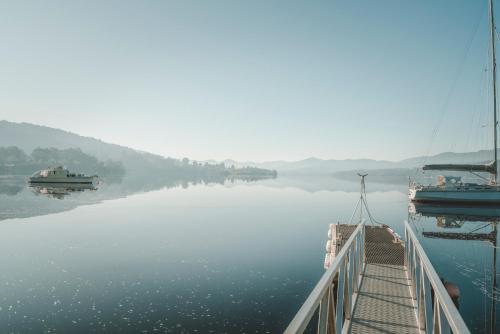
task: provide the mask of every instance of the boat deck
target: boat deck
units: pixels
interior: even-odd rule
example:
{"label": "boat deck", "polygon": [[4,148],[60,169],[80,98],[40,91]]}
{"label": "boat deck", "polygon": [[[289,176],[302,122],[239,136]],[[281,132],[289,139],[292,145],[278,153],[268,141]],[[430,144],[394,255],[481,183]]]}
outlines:
{"label": "boat deck", "polygon": [[406,269],[404,265],[404,247],[399,243],[395,243],[393,235],[385,228],[367,226],[365,238],[366,248],[365,247],[366,265],[351,321],[350,333],[419,333],[416,315],[416,310],[411,293],[411,285],[407,278]]}

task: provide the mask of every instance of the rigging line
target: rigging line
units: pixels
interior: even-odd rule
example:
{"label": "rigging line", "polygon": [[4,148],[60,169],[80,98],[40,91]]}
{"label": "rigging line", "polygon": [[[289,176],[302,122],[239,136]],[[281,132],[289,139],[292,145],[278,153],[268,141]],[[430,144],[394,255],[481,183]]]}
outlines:
{"label": "rigging line", "polygon": [[362,198],[365,205],[366,210],[370,219],[373,225],[374,222],[378,224],[383,225],[375,220],[372,215],[370,210],[369,209],[366,199],[366,187],[363,187],[363,194]]}
{"label": "rigging line", "polygon": [[480,175],[480,174],[470,171],[469,171],[470,173],[476,176],[481,179],[486,180],[484,181],[489,181],[489,179]]}
{"label": "rigging line", "polygon": [[374,225],[374,220],[371,218],[373,218],[366,204],[366,200],[364,197],[360,200],[362,200],[362,205],[364,204],[365,207],[371,224]]}
{"label": "rigging line", "polygon": [[[480,125],[489,121],[488,117],[485,112],[485,110],[488,110],[492,107],[490,106],[491,100],[491,92],[489,88],[491,84],[492,86],[492,81],[490,76],[488,76],[485,81],[485,93],[486,91],[484,106],[481,110],[481,111],[479,115],[478,125]],[[487,134],[483,131],[484,132],[478,131],[476,131],[475,146],[478,148],[483,148],[485,143]]]}
{"label": "rigging line", "polygon": [[366,188],[364,188],[363,191],[363,199],[365,206],[366,209],[370,219],[372,222],[372,223],[374,222],[380,225],[384,225],[376,220],[371,213],[371,212],[368,206],[366,198]]}
{"label": "rigging line", "polygon": [[360,198],[357,203],[353,212],[348,222],[349,225],[352,221],[354,216],[357,211],[358,208],[361,201],[361,198]]}
{"label": "rigging line", "polygon": [[471,231],[467,232],[468,234],[472,234],[472,233],[484,228],[490,225],[490,223],[488,223],[484,225]]}
{"label": "rigging line", "polygon": [[364,180],[364,176],[368,175],[367,174],[363,176],[362,175],[361,188],[361,194],[360,199],[361,205],[360,210],[362,210],[362,207],[364,203],[369,219],[373,226],[375,222],[376,223],[382,225],[384,225],[383,224],[374,219],[373,215],[372,215],[367,203],[366,196],[367,198],[366,192],[366,188]]}
{"label": "rigging line", "polygon": [[384,224],[379,222],[375,219],[371,213],[371,211],[369,209],[368,205],[366,201],[366,198],[363,198],[363,203],[364,201],[365,207],[366,209],[371,222],[372,222],[372,226],[374,222],[375,223],[380,225],[384,225]]}
{"label": "rigging line", "polygon": [[466,148],[467,150],[471,149],[470,143],[472,132],[475,127],[474,125],[475,121],[475,120],[479,118],[478,114],[480,114],[481,106],[480,108],[481,102],[483,99],[484,95],[487,90],[487,80],[486,76],[487,70],[487,66],[485,66],[481,76],[479,87],[479,92],[474,104],[472,118],[470,123],[466,141]]}
{"label": "rigging line", "polygon": [[424,164],[426,163],[434,140],[438,130],[442,122],[452,96],[456,88],[458,80],[462,73],[464,65],[470,50],[473,41],[476,35],[479,25],[484,14],[484,9],[485,5],[483,3],[483,7],[477,20],[472,34],[467,42],[465,52],[462,58],[459,63],[458,70],[454,78],[451,86],[449,90],[444,103],[440,111],[440,115],[437,123],[432,132],[430,141],[424,156]]}

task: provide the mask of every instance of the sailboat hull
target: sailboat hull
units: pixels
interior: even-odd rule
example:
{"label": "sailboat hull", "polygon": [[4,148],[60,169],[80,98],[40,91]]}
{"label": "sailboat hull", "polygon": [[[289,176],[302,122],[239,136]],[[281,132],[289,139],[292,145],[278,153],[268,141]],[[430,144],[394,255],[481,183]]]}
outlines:
{"label": "sailboat hull", "polygon": [[468,204],[481,205],[500,204],[500,187],[496,186],[486,186],[476,189],[463,188],[447,189],[442,189],[438,187],[429,187],[421,189],[410,189],[409,194],[410,200],[414,202],[429,203],[445,203]]}

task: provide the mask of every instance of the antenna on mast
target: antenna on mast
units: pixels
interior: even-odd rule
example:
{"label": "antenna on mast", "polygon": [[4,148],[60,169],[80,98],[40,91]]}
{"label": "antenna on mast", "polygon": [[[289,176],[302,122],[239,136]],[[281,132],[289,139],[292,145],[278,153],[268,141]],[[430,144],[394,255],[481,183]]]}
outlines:
{"label": "antenna on mast", "polygon": [[365,204],[364,198],[365,190],[365,177],[369,174],[362,174],[358,173],[358,177],[359,175],[361,177],[360,186],[360,203],[361,201],[360,210],[360,215],[359,222],[361,222],[363,218],[363,204]]}

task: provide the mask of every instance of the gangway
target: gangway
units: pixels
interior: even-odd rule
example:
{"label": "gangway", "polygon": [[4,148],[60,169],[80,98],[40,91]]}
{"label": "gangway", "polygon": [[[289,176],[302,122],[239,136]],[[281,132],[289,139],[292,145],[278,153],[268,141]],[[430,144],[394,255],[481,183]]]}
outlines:
{"label": "gangway", "polygon": [[387,226],[369,226],[361,221],[340,250],[327,270],[314,288],[285,331],[286,334],[309,332],[314,325],[312,332],[329,334],[338,333],[445,333],[465,334],[470,332],[446,290],[409,224],[405,221],[405,236],[404,241],[398,239]]}

